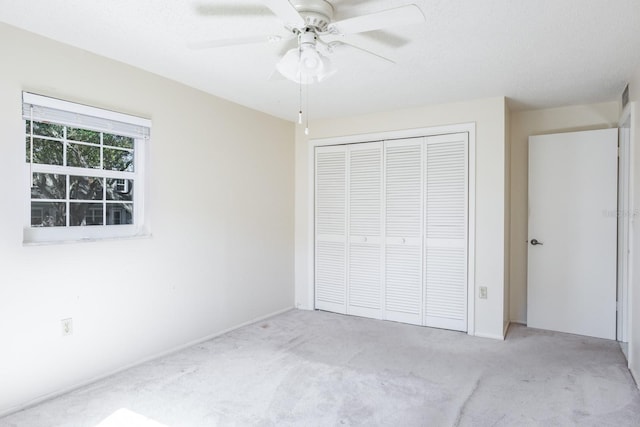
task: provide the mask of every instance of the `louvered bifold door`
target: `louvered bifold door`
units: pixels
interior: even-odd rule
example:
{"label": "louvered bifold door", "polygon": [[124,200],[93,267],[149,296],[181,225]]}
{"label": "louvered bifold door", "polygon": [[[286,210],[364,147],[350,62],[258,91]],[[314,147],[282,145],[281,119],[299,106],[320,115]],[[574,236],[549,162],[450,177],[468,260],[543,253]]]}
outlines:
{"label": "louvered bifold door", "polygon": [[459,133],[426,138],[424,157],[425,185],[425,296],[424,300],[425,316],[425,325],[429,326],[463,331],[467,331],[467,253],[468,231],[468,133]]}
{"label": "louvered bifold door", "polygon": [[348,238],[347,291],[347,313],[367,317],[382,319],[382,284],[381,280],[382,268],[381,240],[382,194],[382,163],[383,155],[381,142],[352,144],[348,149]]}
{"label": "louvered bifold door", "polygon": [[317,147],[315,154],[315,308],[346,314],[346,186],[347,178],[346,173],[347,159],[345,146],[332,146],[330,147]]}
{"label": "louvered bifold door", "polygon": [[415,324],[423,324],[422,239],[423,215],[423,170],[422,154],[424,137],[405,140],[385,141],[385,211],[385,269],[384,314],[385,319]]}

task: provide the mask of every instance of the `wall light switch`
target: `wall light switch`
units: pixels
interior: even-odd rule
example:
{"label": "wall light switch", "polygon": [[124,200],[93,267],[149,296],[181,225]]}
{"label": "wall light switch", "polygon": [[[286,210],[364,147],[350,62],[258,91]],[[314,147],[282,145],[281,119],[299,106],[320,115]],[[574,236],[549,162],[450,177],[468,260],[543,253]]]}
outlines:
{"label": "wall light switch", "polygon": [[485,286],[481,286],[479,289],[479,298],[482,299],[487,299],[487,287]]}

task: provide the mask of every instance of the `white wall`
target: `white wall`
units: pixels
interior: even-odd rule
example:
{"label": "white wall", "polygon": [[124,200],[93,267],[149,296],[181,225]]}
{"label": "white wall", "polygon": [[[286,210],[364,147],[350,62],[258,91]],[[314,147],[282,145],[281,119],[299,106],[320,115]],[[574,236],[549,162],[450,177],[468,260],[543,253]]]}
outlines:
{"label": "white wall", "polygon": [[536,135],[585,130],[618,127],[619,111],[618,102],[605,103],[526,111],[512,112],[510,124],[511,156],[511,242],[510,249],[511,255],[510,266],[510,320],[515,322],[526,323],[527,267],[528,187],[528,136]]}
{"label": "white wall", "polygon": [[[637,383],[640,383],[640,226],[637,215],[634,214],[631,226],[631,248],[630,273],[631,277],[629,293],[630,302],[629,307],[630,322],[629,339],[629,367]],[[634,106],[634,115],[631,119],[631,126],[632,138],[631,142],[632,158],[632,212],[637,212],[640,208],[640,115],[638,111],[640,107],[640,67],[630,79],[630,99]]]}
{"label": "white wall", "polygon": [[510,320],[510,292],[511,244],[511,224],[512,220],[511,211],[511,140],[510,136],[511,122],[511,111],[507,108],[505,112],[505,164],[504,168],[505,180],[505,202],[504,206],[505,210],[504,233],[504,252],[505,256],[504,261],[504,279],[505,283],[503,295],[504,302],[503,309],[503,328],[506,335]]}
{"label": "white wall", "polygon": [[[0,181],[3,187],[0,214],[0,415],[27,402],[246,322],[293,306],[294,129],[293,124],[247,109],[143,71],[0,24],[0,126],[1,130]],[[23,182],[24,143],[20,91],[24,90],[151,118],[153,122],[149,169],[150,193],[148,198],[153,236],[146,239],[40,246],[22,246],[23,208],[28,193]],[[75,330],[71,337],[61,337],[60,320],[72,316]]]}
{"label": "white wall", "polygon": [[[313,121],[310,126],[311,138],[323,138],[472,122],[476,123],[476,287],[488,286],[488,300],[475,300],[475,331],[477,335],[498,338],[503,336],[505,271],[504,262],[506,255],[504,246],[505,238],[505,151],[506,147],[505,130],[505,98],[496,98],[411,109],[330,120]],[[313,242],[308,236],[312,225],[309,221],[308,208],[311,195],[308,189],[310,173],[308,162],[309,145],[305,136],[298,127],[296,142],[295,168],[295,272],[296,306],[311,310],[309,274],[310,264],[308,258],[309,250]]]}

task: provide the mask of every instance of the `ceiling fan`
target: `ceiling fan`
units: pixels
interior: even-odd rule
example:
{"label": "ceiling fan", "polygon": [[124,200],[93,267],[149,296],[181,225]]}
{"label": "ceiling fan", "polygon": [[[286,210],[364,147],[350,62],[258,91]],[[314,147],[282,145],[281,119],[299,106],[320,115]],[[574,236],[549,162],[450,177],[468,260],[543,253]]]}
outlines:
{"label": "ceiling fan", "polygon": [[260,0],[281,20],[288,35],[283,36],[270,34],[229,39],[215,40],[191,45],[196,48],[212,48],[286,40],[297,38],[297,47],[289,50],[276,65],[276,69],[286,78],[300,84],[308,84],[322,81],[331,76],[337,71],[329,56],[342,47],[355,48],[389,62],[393,61],[375,52],[370,43],[348,37],[353,35],[394,26],[403,26],[425,22],[425,17],[421,9],[416,4],[411,4],[342,20],[334,21],[334,6],[326,0]]}

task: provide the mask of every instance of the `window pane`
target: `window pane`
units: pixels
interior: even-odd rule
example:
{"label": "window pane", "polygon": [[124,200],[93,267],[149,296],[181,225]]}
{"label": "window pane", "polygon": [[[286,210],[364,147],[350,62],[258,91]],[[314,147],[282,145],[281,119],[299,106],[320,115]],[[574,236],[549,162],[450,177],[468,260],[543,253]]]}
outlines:
{"label": "window pane", "polygon": [[99,146],[89,146],[69,143],[67,146],[67,165],[72,167],[95,168],[100,168],[100,150]]}
{"label": "window pane", "polygon": [[70,176],[70,182],[69,187],[70,199],[81,200],[103,200],[103,178],[80,176]]}
{"label": "window pane", "polygon": [[67,128],[67,139],[70,140],[85,142],[96,144],[100,144],[100,132],[76,128]]}
{"label": "window pane", "polygon": [[133,152],[129,151],[120,150],[114,149],[104,148],[104,170],[127,171],[131,172],[135,169],[133,163],[134,159]]}
{"label": "window pane", "polygon": [[70,226],[80,226],[103,225],[103,203],[70,203]]}
{"label": "window pane", "polygon": [[103,134],[103,141],[104,145],[109,145],[111,146],[132,149],[134,148],[134,140],[133,138],[115,135],[107,134]]}
{"label": "window pane", "polygon": [[[33,135],[45,136],[62,139],[64,135],[63,131],[65,126],[56,124],[37,122],[33,121]],[[26,133],[29,134],[31,133],[30,128],[30,122],[28,119],[26,122]]]}
{"label": "window pane", "polygon": [[107,184],[106,199],[110,200],[133,201],[133,180],[121,179],[113,179],[107,178]]}
{"label": "window pane", "polygon": [[106,208],[107,221],[107,225],[133,224],[133,203],[107,203]]}
{"label": "window pane", "polygon": [[31,199],[66,199],[66,175],[62,175],[41,173],[34,173],[31,188]]}
{"label": "window pane", "polygon": [[34,152],[33,154],[34,158],[32,162],[42,164],[59,165],[63,165],[63,146],[62,142],[49,140],[45,140],[37,138],[34,138]]}
{"label": "window pane", "polygon": [[66,203],[31,202],[31,226],[36,227],[52,227],[65,226],[66,224],[65,212],[66,208]]}

